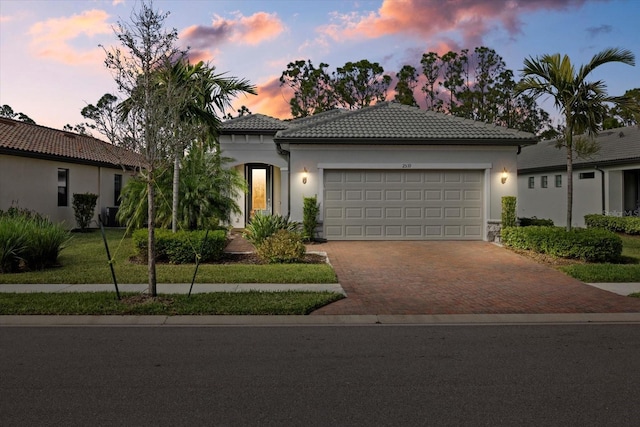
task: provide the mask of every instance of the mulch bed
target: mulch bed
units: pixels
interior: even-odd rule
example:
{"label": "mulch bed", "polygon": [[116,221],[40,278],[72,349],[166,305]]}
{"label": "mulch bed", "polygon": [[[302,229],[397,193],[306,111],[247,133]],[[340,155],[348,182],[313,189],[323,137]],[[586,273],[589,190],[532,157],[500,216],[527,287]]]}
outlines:
{"label": "mulch bed", "polygon": [[[223,258],[214,264],[268,264],[262,261],[255,253],[224,253]],[[326,257],[322,255],[314,254],[310,254],[306,253],[304,260],[300,263],[307,264],[321,264],[326,262]]]}

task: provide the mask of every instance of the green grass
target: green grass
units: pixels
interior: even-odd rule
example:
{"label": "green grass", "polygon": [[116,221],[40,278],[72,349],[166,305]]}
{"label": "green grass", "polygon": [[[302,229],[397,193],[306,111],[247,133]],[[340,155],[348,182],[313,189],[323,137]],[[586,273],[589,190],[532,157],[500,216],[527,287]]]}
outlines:
{"label": "green grass", "polygon": [[[39,271],[5,274],[0,274],[0,284],[21,283],[30,284],[34,283],[53,284],[59,283],[78,284],[113,283],[100,231],[88,233],[74,233],[72,239],[62,251],[59,258],[61,267]],[[270,265],[210,264],[202,264],[199,268],[195,283],[337,283],[337,278],[331,266],[326,264],[274,264]],[[131,238],[123,238],[123,230],[107,230],[106,232],[111,254],[115,261],[114,266],[118,283],[148,283],[147,266],[129,262],[129,258],[135,254]],[[195,265],[177,265],[157,264],[157,283],[191,283]]]}
{"label": "green grass", "polygon": [[155,299],[140,299],[140,294],[124,293],[120,301],[116,300],[115,293],[104,292],[78,293],[32,293],[28,294],[0,293],[0,315],[305,315],[325,305],[343,298],[341,294],[326,292],[292,292],[273,292],[269,293],[255,292],[194,294],[190,296],[174,294],[164,295]]}
{"label": "green grass", "polygon": [[591,283],[603,283],[640,282],[640,236],[635,236],[621,235],[623,242],[623,250],[622,255],[625,262],[620,264],[604,263],[600,264],[594,263],[577,264],[568,266],[561,266],[559,269],[569,275],[581,281]]}

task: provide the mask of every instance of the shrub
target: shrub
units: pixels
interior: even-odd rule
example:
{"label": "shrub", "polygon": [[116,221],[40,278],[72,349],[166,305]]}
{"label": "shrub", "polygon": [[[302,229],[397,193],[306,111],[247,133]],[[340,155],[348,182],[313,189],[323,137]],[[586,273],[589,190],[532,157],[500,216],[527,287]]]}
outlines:
{"label": "shrub", "polygon": [[28,223],[27,219],[13,218],[3,215],[0,218],[0,273],[8,273],[17,271],[20,263],[23,259],[24,253],[27,247],[27,231]]}
{"label": "shrub", "polygon": [[502,241],[507,246],[519,249],[530,250],[558,257],[581,259],[590,262],[616,262],[621,258],[622,250],[622,240],[614,233],[606,230],[598,229],[573,228],[570,232],[562,227],[534,226],[527,227],[509,227],[502,230]]}
{"label": "shrub", "polygon": [[261,245],[264,240],[275,233],[280,230],[297,231],[300,225],[299,223],[289,221],[288,217],[275,214],[266,214],[256,213],[245,229],[243,236],[246,239],[257,248]]}
{"label": "shrub", "polygon": [[502,210],[501,223],[502,227],[514,227],[516,224],[516,197],[512,196],[503,196],[502,199]]}
{"label": "shrub", "polygon": [[632,235],[640,235],[640,217],[630,216],[625,217],[609,216],[598,214],[590,214],[585,216],[585,223],[588,228],[602,228],[610,231],[624,233]]}
{"label": "shrub", "polygon": [[42,269],[57,265],[58,256],[65,242],[69,240],[69,233],[60,225],[54,224],[41,216],[31,214],[21,215],[15,212],[11,215],[4,214],[0,216],[0,272],[5,273],[20,271],[21,266],[25,269]]}
{"label": "shrub", "polygon": [[528,218],[524,217],[520,218],[518,218],[519,222],[519,225],[523,227],[530,226],[554,226],[553,220],[549,219],[545,219],[539,218],[535,217]]}
{"label": "shrub", "polygon": [[303,200],[303,228],[304,236],[305,240],[310,241],[314,239],[316,229],[318,224],[317,219],[320,210],[319,205],[317,202],[317,197],[305,197]]}
{"label": "shrub", "polygon": [[86,193],[82,194],[76,193],[73,196],[72,204],[74,211],[74,215],[77,223],[81,231],[85,231],[89,225],[94,215],[95,209],[97,202],[98,194]]}
{"label": "shrub", "polygon": [[293,263],[303,261],[306,251],[302,234],[299,232],[281,229],[265,239],[256,249],[257,255],[264,261],[270,263]]}
{"label": "shrub", "polygon": [[[227,241],[225,230],[220,230],[210,231],[207,236],[206,231],[179,231],[173,234],[170,230],[162,229],[155,229],[156,256],[156,260],[168,262],[175,264],[196,263],[196,254],[200,252],[200,262],[209,262],[218,260],[222,257]],[[137,255],[143,260],[147,260],[148,250],[148,229],[138,229],[132,233],[132,238]],[[206,235],[206,243],[204,241]]]}

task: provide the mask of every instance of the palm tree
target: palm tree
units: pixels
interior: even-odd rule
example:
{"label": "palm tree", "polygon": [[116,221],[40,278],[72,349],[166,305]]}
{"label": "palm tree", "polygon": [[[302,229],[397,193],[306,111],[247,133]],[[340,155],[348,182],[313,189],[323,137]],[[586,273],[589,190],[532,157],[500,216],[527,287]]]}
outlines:
{"label": "palm tree", "polygon": [[586,80],[590,73],[599,66],[611,62],[619,62],[635,66],[635,56],[629,49],[609,48],[598,53],[586,64],[580,66],[577,70],[567,55],[553,54],[546,54],[540,57],[524,59],[523,78],[516,87],[517,94],[527,92],[535,98],[545,95],[551,96],[554,101],[555,107],[559,109],[565,120],[565,130],[559,141],[560,145],[566,147],[567,169],[567,230],[571,230],[572,222],[573,181],[572,176],[573,155],[576,148],[573,139],[573,135],[586,133],[590,136],[596,136],[606,111],[606,103],[627,104],[629,100],[624,97],[614,97],[607,95],[605,83],[601,80],[590,82]]}
{"label": "palm tree", "polygon": [[247,80],[233,77],[226,77],[222,74],[215,74],[215,68],[202,62],[192,65],[187,61],[178,61],[166,72],[159,74],[160,84],[182,96],[181,108],[178,112],[178,120],[173,129],[176,139],[174,158],[172,219],[172,231],[177,232],[179,200],[180,164],[185,151],[197,143],[202,149],[214,149],[218,131],[221,121],[218,115],[223,116],[226,109],[231,106],[231,99],[242,93],[256,94],[255,86],[251,85]]}

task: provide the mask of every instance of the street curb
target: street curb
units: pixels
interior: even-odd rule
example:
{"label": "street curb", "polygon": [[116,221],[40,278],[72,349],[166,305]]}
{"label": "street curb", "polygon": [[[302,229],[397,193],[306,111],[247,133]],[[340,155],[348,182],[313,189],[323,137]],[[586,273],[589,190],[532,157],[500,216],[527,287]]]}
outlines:
{"label": "street curb", "polygon": [[211,315],[193,316],[175,316],[153,315],[129,316],[83,316],[9,315],[0,316],[0,326],[4,327],[23,326],[27,327],[68,326],[80,327],[91,326],[170,327],[263,326],[307,326],[404,325],[441,325],[521,325],[550,324],[640,324],[640,313],[559,313],[557,314],[459,314],[437,315],[311,315],[307,316],[287,315],[262,316],[258,315],[240,316]]}

